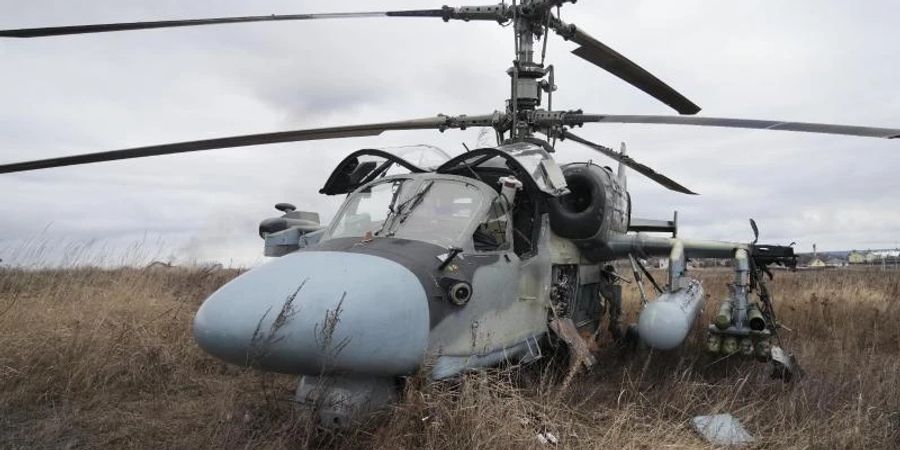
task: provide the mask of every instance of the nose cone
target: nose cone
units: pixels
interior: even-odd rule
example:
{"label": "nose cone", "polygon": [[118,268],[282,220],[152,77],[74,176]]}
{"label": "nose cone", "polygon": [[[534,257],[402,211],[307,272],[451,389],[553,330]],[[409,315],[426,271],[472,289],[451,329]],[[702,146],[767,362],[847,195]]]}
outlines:
{"label": "nose cone", "polygon": [[350,372],[383,376],[413,373],[423,361],[429,330],[428,301],[424,288],[412,272],[395,262],[371,255],[339,252],[313,251],[293,253],[274,260],[236,278],[211,295],[203,304],[195,316],[193,328],[195,340],[206,352],[229,362],[282,373],[319,375],[325,372]]}

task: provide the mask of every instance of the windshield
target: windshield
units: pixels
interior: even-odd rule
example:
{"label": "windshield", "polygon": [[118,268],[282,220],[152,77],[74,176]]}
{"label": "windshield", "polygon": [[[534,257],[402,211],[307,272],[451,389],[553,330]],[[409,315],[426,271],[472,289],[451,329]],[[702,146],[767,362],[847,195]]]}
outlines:
{"label": "windshield", "polygon": [[397,179],[373,185],[369,189],[351,194],[346,201],[339,216],[336,220],[330,237],[362,237],[370,233],[374,235],[380,231],[393,205],[400,196],[404,184],[408,184],[409,180],[405,179]]}
{"label": "windshield", "polygon": [[462,181],[428,179],[418,183],[408,179],[396,179],[370,186],[368,189],[351,194],[335,221],[329,237],[394,237],[428,242],[445,247],[453,246],[460,241],[482,208],[484,197],[480,190],[473,185]]}

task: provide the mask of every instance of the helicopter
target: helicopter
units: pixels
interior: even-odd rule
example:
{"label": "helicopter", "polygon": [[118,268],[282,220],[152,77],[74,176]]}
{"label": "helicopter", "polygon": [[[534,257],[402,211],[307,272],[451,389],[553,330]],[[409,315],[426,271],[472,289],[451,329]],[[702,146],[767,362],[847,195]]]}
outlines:
{"label": "helicopter", "polygon": [[[643,68],[559,16],[573,0],[526,0],[510,3],[399,11],[255,16],[0,30],[2,38],[27,38],[148,29],[255,22],[377,18],[419,18],[436,20],[496,22],[513,30],[515,45],[509,96],[501,110],[477,115],[440,115],[427,118],[245,135],[133,148],[0,165],[0,174],[118,160],[266,144],[380,135],[388,131],[492,128],[499,145],[473,149],[452,158],[435,147],[421,146],[392,151],[371,148],[355,151],[338,163],[319,193],[346,198],[330,224],[322,224],[318,214],[283,202],[275,205],[282,215],[263,220],[259,227],[265,255],[274,259],[235,278],[204,301],[193,320],[194,338],[202,349],[228,363],[299,376],[295,400],[317,406],[321,423],[338,427],[393,400],[403,377],[422,371],[435,381],[501,363],[523,364],[543,358],[548,335],[569,346],[573,369],[597,364],[591,349],[599,339],[632,340],[659,351],[677,348],[685,341],[707,301],[702,284],[690,276],[687,262],[691,257],[732,259],[735,279],[707,331],[707,351],[716,355],[752,357],[771,364],[785,378],[800,370],[779,341],[779,324],[765,280],[770,265],[793,266],[797,261],[791,246],[758,244],[758,226],[751,221],[755,239],[750,243],[686,239],[678,235],[678,219],[655,220],[633,217],[627,182],[629,169],[673,191],[690,195],[696,192],[630,157],[624,146],[618,150],[582,138],[573,130],[590,124],[621,123],[704,126],[792,131],[893,139],[900,137],[900,129],[695,116],[701,108]],[[551,32],[576,45],[573,54],[619,78],[677,111],[674,116],[595,114],[576,109],[553,110],[553,94],[557,88],[553,66],[544,64],[547,40]],[[640,291],[643,305],[636,325],[620,324],[622,278],[611,263],[625,261]],[[618,163],[616,171],[589,161],[558,165],[553,156],[560,141],[576,142]],[[642,261],[651,257],[669,258],[668,281],[658,283]],[[607,338],[600,324],[608,315]]]}

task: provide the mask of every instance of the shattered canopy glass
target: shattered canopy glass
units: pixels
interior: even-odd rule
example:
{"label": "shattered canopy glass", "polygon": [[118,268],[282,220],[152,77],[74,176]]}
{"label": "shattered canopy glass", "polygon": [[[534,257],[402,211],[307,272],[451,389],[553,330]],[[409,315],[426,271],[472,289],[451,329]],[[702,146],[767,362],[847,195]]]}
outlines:
{"label": "shattered canopy glass", "polygon": [[481,190],[471,184],[460,181],[433,179],[418,181],[407,179],[394,179],[375,184],[363,191],[355,192],[349,196],[336,219],[329,234],[328,239],[347,237],[393,237],[427,242],[445,247],[454,246],[462,240],[470,226],[478,217],[485,199]]}

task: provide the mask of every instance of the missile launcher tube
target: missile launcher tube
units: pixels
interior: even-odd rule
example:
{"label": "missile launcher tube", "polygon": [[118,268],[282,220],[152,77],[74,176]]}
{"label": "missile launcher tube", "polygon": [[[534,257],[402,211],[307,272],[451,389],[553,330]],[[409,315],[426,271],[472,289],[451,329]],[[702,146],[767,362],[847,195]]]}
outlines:
{"label": "missile launcher tube", "polygon": [[733,262],[735,274],[735,281],[733,287],[733,324],[739,329],[744,329],[747,325],[749,283],[749,258],[747,250],[743,249],[737,249],[734,253],[734,258]]}
{"label": "missile launcher tube", "polygon": [[757,304],[752,304],[749,306],[748,313],[749,325],[752,330],[757,331],[763,331],[766,327],[766,322],[762,312],[759,308]]}
{"label": "missile launcher tube", "polygon": [[724,330],[731,326],[732,322],[732,305],[730,300],[726,300],[721,303],[718,312],[715,318],[715,326],[719,329]]}

